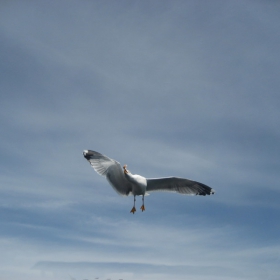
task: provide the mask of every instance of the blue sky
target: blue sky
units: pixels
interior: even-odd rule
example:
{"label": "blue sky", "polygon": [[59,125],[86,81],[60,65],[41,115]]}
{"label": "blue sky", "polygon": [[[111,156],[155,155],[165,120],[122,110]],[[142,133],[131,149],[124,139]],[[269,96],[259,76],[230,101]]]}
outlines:
{"label": "blue sky", "polygon": [[[5,1],[0,4],[0,95],[0,128],[0,173],[0,280],[71,279],[122,279],[126,280],[185,279],[199,280],[268,279],[275,280],[280,278],[279,174],[280,134],[279,126],[280,20],[280,4],[276,1],[26,1]],[[101,176],[97,175],[81,154],[84,149],[96,150],[128,166],[130,172],[149,177],[177,176],[197,180],[216,189],[216,195],[209,197],[195,197],[164,193],[153,193],[145,199],[146,212],[140,212],[141,198],[137,199],[135,216],[129,213],[133,203],[133,197],[120,197]]]}

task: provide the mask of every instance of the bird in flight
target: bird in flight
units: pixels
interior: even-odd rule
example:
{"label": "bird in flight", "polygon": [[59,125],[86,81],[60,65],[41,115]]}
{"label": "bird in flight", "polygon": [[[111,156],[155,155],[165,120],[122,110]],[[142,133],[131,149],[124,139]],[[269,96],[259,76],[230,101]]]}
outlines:
{"label": "bird in flight", "polygon": [[127,164],[121,167],[120,163],[106,156],[91,150],[84,150],[83,155],[89,162],[96,172],[100,175],[105,176],[108,181],[118,194],[126,196],[133,195],[134,197],[134,205],[130,212],[134,214],[136,210],[135,206],[136,196],[142,196],[142,204],[141,208],[142,212],[145,211],[144,200],[144,196],[148,193],[155,191],[165,191],[176,192],[181,194],[196,195],[200,195],[204,196],[214,194],[215,192],[212,188],[204,184],[188,179],[175,177],[157,178],[146,178],[142,176],[134,174],[134,176],[127,168]]}

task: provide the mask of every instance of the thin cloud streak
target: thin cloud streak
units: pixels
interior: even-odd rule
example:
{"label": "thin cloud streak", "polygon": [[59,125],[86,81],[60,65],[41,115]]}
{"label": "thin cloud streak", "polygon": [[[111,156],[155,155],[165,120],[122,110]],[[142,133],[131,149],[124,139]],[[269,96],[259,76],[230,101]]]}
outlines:
{"label": "thin cloud streak", "polygon": [[[222,3],[214,1],[201,5],[194,1],[125,2],[117,3],[59,1],[54,3],[32,5],[15,2],[5,4],[0,12],[1,62],[0,90],[1,94],[0,113],[1,138],[0,209],[1,277],[8,279],[69,279],[69,275],[78,279],[104,278],[134,280],[170,279],[176,273],[176,279],[258,279],[278,279],[279,226],[275,222],[279,215],[279,124],[279,53],[278,18],[279,4],[244,1]],[[209,199],[162,193],[153,194],[146,198],[147,210],[130,216],[133,197],[119,197],[104,178],[97,175],[82,157],[83,149],[93,149],[129,166],[132,172],[148,177],[177,176],[201,181],[215,189],[217,193]],[[98,263],[104,267],[97,276]],[[87,268],[86,274],[80,266]]]}

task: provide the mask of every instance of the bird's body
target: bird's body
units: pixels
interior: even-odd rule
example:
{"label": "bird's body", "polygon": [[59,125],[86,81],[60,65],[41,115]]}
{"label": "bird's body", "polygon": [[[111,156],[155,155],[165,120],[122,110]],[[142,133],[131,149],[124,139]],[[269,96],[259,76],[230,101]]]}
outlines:
{"label": "bird's body", "polygon": [[214,194],[214,190],[207,185],[188,179],[175,177],[159,178],[154,178],[148,179],[142,176],[134,174],[134,175],[129,172],[126,165],[122,168],[119,162],[109,158],[106,156],[94,151],[88,150],[84,150],[83,155],[87,159],[98,174],[105,176],[113,188],[121,195],[134,195],[134,206],[131,211],[134,215],[135,210],[135,196],[142,196],[143,203],[141,209],[145,211],[144,202],[144,196],[147,192],[160,191],[167,191],[176,192],[181,194],[198,195],[209,195]]}
{"label": "bird's body", "polygon": [[132,188],[131,193],[135,196],[144,195],[146,191],[147,187],[147,180],[145,177],[138,175],[137,174],[133,175],[130,173],[126,173],[124,172],[125,177],[131,184]]}

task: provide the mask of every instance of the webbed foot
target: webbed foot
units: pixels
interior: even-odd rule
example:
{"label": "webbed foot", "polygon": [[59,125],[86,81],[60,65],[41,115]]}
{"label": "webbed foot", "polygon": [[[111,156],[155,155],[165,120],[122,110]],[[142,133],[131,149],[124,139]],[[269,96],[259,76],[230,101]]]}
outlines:
{"label": "webbed foot", "polygon": [[145,211],[145,207],[144,204],[139,208],[143,211],[141,212]]}
{"label": "webbed foot", "polygon": [[136,212],[136,209],[137,208],[133,207],[130,212],[131,213],[135,214],[133,213]]}

